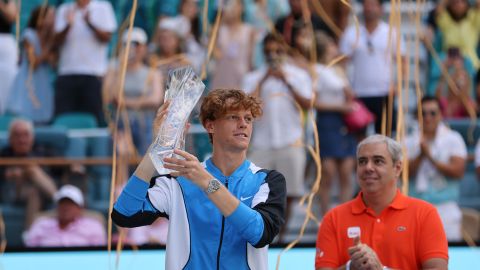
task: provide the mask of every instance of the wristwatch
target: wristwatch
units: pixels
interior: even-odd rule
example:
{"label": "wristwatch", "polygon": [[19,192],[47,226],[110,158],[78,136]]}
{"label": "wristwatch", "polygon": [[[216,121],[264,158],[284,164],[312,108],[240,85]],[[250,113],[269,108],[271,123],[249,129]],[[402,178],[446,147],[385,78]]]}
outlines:
{"label": "wristwatch", "polygon": [[210,180],[207,189],[204,191],[208,194],[207,195],[212,193],[218,190],[221,186],[221,182],[218,180],[214,178]]}

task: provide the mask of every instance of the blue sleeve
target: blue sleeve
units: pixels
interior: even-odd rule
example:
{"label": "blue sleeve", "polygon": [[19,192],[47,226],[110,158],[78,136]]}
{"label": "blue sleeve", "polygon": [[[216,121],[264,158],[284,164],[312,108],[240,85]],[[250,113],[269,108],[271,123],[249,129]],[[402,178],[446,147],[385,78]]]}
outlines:
{"label": "blue sleeve", "polygon": [[132,175],[123,190],[114,206],[115,210],[122,214],[126,216],[131,216],[138,212],[157,212],[157,211],[150,202],[147,197],[147,194],[149,186],[147,183],[134,175]]}
{"label": "blue sleeve", "polygon": [[158,216],[165,216],[165,213],[160,213],[150,202],[147,194],[149,187],[148,183],[133,175],[127,183],[114,206],[111,216],[113,221],[118,225],[122,227],[135,227],[149,225],[153,223]]}
{"label": "blue sleeve", "polygon": [[226,217],[226,220],[231,223],[250,244],[255,245],[259,242],[263,234],[264,228],[264,222],[262,217],[260,213],[250,208],[245,204],[240,202],[237,208],[230,216]]}

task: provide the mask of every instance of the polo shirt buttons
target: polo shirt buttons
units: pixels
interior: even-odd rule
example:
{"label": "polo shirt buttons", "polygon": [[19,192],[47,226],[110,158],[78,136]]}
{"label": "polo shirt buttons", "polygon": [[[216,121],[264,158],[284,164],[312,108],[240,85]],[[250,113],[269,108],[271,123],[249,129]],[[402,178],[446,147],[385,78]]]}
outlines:
{"label": "polo shirt buttons", "polygon": [[376,220],[377,223],[380,223],[381,221],[378,217]]}

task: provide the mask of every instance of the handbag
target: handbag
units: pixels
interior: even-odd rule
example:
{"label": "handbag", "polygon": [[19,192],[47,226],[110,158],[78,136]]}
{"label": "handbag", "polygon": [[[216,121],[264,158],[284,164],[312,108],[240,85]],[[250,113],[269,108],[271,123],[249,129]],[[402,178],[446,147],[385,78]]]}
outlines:
{"label": "handbag", "polygon": [[355,99],[353,102],[353,110],[350,112],[344,115],[344,121],[347,127],[350,132],[355,132],[363,129],[367,127],[371,123],[375,120],[375,115],[371,113],[365,105],[359,100]]}

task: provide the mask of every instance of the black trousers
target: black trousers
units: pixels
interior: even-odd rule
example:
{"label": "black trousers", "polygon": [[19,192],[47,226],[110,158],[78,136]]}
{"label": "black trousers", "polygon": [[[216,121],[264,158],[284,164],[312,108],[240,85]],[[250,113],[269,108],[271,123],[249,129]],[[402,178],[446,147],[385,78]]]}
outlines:
{"label": "black trousers", "polygon": [[102,100],[102,77],[90,75],[58,75],[55,85],[55,116],[68,112],[86,112],[95,115],[100,126],[106,126],[104,115]]}
{"label": "black trousers", "polygon": [[[368,109],[376,116],[375,123],[375,132],[381,135],[383,108],[385,105],[386,111],[386,124],[387,134],[391,133],[396,130],[396,125],[397,121],[396,116],[396,112],[394,107],[394,103],[392,101],[391,117],[390,112],[388,101],[388,96],[381,96],[379,97],[362,97],[358,99],[363,102]],[[392,127],[389,133],[388,131],[388,122],[390,118],[392,121]]]}

